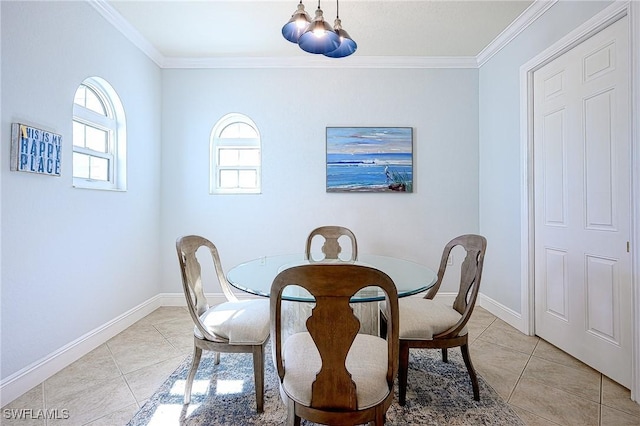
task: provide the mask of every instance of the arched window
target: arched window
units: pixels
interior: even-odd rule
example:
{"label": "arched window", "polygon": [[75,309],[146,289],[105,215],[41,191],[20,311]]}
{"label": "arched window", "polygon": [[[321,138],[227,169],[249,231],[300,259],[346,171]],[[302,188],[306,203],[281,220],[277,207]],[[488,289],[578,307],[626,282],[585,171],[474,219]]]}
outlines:
{"label": "arched window", "polygon": [[126,190],[126,136],[124,110],[117,94],[105,80],[95,77],[85,79],[76,91],[73,106],[73,183],[74,187],[102,189]]}
{"label": "arched window", "polygon": [[212,131],[210,145],[211,145],[210,190],[211,194],[226,194],[261,193],[261,149],[260,136],[256,125],[250,118],[241,114],[233,113],[224,116],[216,123]]}

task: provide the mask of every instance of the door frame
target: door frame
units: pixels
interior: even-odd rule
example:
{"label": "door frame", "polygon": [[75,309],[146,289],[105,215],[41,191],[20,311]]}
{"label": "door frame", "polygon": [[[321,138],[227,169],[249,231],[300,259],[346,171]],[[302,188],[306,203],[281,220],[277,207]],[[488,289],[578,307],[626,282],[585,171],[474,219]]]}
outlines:
{"label": "door frame", "polygon": [[631,224],[632,309],[631,331],[632,335],[631,399],[640,403],[640,201],[640,46],[637,40],[640,40],[640,3],[625,1],[612,4],[520,67],[520,139],[521,169],[521,309],[524,332],[530,335],[535,335],[534,298],[534,269],[535,261],[534,218],[533,141],[533,76],[534,72],[600,31],[625,16],[629,16],[630,83],[631,191]]}

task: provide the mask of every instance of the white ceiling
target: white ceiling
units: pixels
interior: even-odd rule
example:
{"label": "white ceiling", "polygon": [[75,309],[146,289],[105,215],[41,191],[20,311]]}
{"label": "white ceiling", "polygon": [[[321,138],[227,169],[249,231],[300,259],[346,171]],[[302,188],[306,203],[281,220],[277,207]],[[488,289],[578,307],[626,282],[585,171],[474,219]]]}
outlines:
{"label": "white ceiling", "polygon": [[[276,1],[256,0],[223,1],[219,0],[199,1],[177,0],[103,0],[106,8],[112,7],[111,13],[122,17],[142,35],[163,58],[283,58],[309,55],[282,37],[281,28],[295,11],[299,0]],[[358,51],[352,56],[381,57],[475,57],[533,3],[529,0],[497,1],[474,0],[466,1],[438,0],[387,0],[381,1],[343,0],[339,2],[342,25],[358,44]],[[322,0],[321,5],[326,20],[332,24],[336,14],[336,2]],[[318,3],[310,0],[302,0],[312,18]]]}

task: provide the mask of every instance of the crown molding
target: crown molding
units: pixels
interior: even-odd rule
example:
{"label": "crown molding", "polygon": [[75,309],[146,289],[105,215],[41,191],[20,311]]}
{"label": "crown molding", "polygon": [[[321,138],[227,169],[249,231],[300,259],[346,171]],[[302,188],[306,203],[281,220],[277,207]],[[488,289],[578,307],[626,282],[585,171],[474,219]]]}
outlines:
{"label": "crown molding", "polygon": [[131,42],[159,66],[162,67],[165,59],[163,55],[139,32],[127,21],[123,18],[121,14],[114,9],[106,0],[85,0],[95,9],[111,24],[127,38]]}
{"label": "crown molding", "polygon": [[483,65],[516,37],[555,4],[559,0],[534,0],[534,2],[520,15],[487,46],[477,55],[477,67],[479,68]]}
{"label": "crown molding", "polygon": [[161,68],[188,69],[271,68],[361,68],[414,69],[447,68],[479,68],[556,3],[559,0],[536,0],[484,49],[475,57],[436,57],[390,56],[353,56],[337,60],[320,56],[272,57],[226,57],[192,58],[165,57],[105,0],[85,0],[130,41]]}
{"label": "crown molding", "polygon": [[166,58],[163,62],[163,68],[188,69],[206,68],[211,69],[248,68],[369,68],[394,68],[415,69],[438,68],[477,68],[477,62],[475,57],[396,57],[360,56],[343,58],[339,60],[313,55],[315,56],[277,57],[227,57],[205,58]]}

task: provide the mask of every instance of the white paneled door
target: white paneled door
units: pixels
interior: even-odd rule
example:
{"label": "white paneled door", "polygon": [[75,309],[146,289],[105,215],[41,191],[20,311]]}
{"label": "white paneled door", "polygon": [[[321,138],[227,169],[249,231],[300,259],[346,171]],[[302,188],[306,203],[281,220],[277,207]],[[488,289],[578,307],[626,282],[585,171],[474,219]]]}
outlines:
{"label": "white paneled door", "polygon": [[630,152],[628,18],[625,17],[583,42],[534,73],[534,119],[535,255],[535,330],[537,335],[627,387],[631,386],[631,256],[629,252],[631,200],[630,187],[631,156]]}

